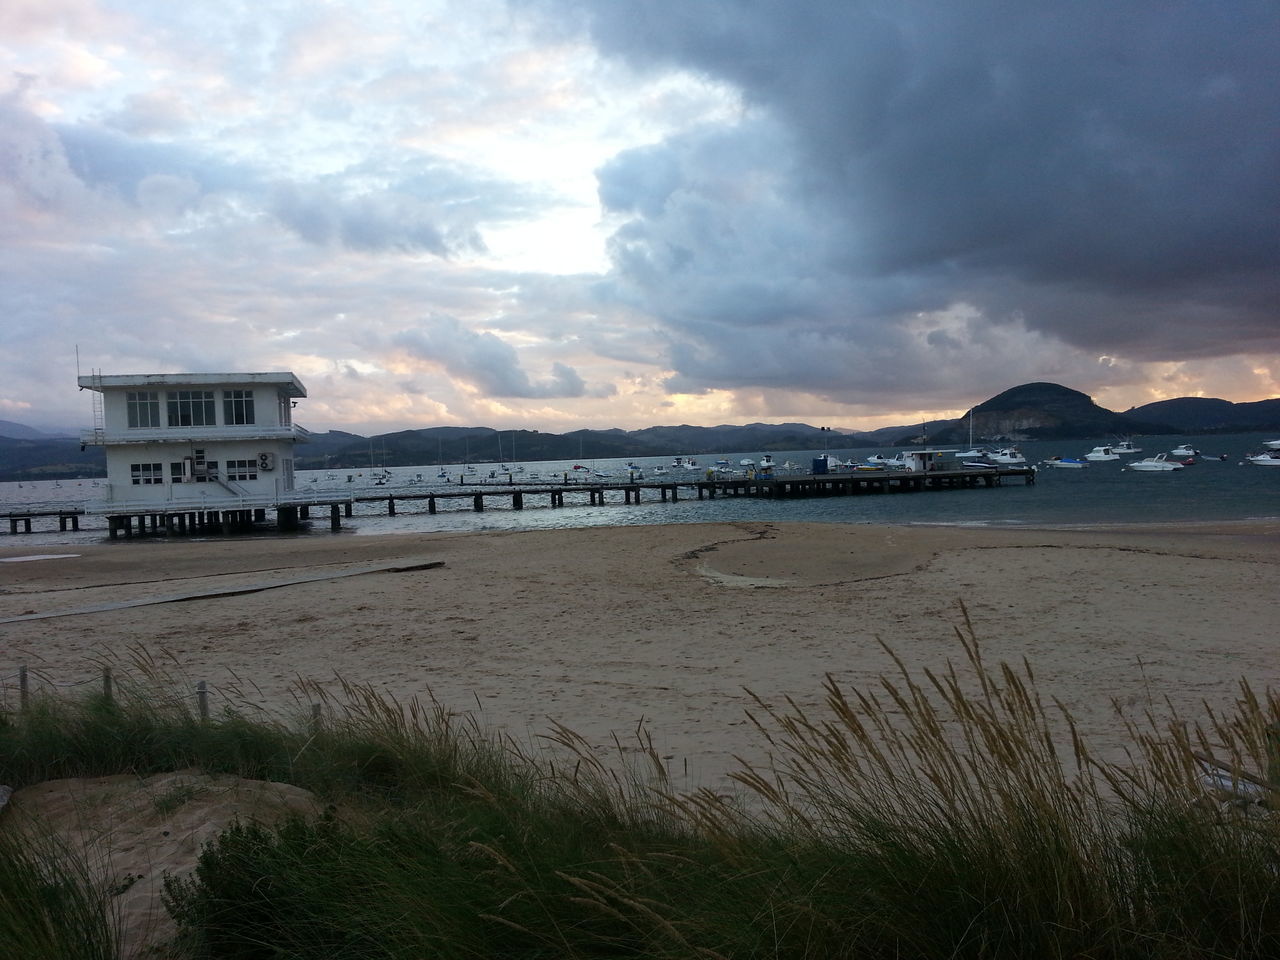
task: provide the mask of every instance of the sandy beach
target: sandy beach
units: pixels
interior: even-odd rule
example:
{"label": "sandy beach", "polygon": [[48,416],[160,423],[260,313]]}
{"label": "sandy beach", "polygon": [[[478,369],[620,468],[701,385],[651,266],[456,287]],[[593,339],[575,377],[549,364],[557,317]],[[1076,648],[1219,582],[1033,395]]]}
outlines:
{"label": "sandy beach", "polygon": [[[15,707],[17,666],[27,664],[34,685],[97,682],[104,662],[120,673],[138,656],[149,657],[189,692],[197,679],[209,682],[213,710],[226,699],[306,712],[294,695],[300,677],[337,690],[339,676],[405,700],[430,697],[531,748],[559,722],[573,729],[607,757],[635,750],[641,725],[666,763],[674,789],[723,788],[739,759],[765,760],[763,741],[748,717],[753,693],[772,706],[791,701],[820,719],[824,678],[865,690],[896,669],[882,639],[913,672],[964,659],[955,631],[967,609],[987,662],[1030,662],[1043,695],[1068,705],[1096,755],[1120,760],[1127,738],[1116,711],[1177,710],[1185,719],[1232,707],[1242,677],[1258,691],[1276,682],[1274,600],[1280,554],[1280,523],[1061,530],[736,523],[474,534],[332,536],[214,541],[153,540],[25,550],[18,536],[0,545],[0,694]],[[0,827],[52,834],[75,850],[114,888],[123,956],[139,960],[176,932],[159,896],[165,876],[191,872],[201,846],[238,816],[271,820],[290,810],[315,809],[310,795],[296,788],[182,771],[142,778],[128,774],[34,784],[15,793]],[[175,810],[163,802],[177,791],[185,798]]]}
{"label": "sandy beach", "polygon": [[[881,639],[912,667],[939,668],[962,655],[954,634],[966,605],[987,660],[1030,661],[1043,693],[1069,704],[1100,753],[1121,740],[1112,703],[1135,709],[1168,700],[1189,718],[1200,715],[1202,702],[1229,708],[1242,677],[1259,690],[1276,681],[1274,601],[1280,551],[1280,523],[1065,530],[735,523],[493,533],[105,543],[73,548],[24,549],[18,536],[0,544],[0,560],[44,553],[74,553],[71,557],[0,563],[0,618],[36,617],[0,625],[0,675],[11,703],[15,668],[25,663],[40,682],[70,683],[94,677],[98,661],[122,662],[142,650],[191,682],[206,680],[216,700],[238,688],[264,704],[286,706],[299,677],[336,687],[335,677],[370,685],[402,699],[428,696],[524,743],[533,743],[558,720],[606,750],[644,724],[680,787],[718,783],[737,757],[760,758],[762,749],[746,715],[753,692],[767,702],[819,707],[827,674],[849,687],[867,687],[894,668]],[[261,586],[268,589],[156,603],[146,601]]]}

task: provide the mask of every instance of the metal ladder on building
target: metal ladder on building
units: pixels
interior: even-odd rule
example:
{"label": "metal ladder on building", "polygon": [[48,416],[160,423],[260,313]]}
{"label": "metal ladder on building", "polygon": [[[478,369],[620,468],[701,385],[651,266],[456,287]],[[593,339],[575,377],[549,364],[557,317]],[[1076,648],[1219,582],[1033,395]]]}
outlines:
{"label": "metal ladder on building", "polygon": [[91,370],[91,384],[93,427],[93,444],[103,446],[105,433],[104,398],[102,387],[102,375],[100,370]]}

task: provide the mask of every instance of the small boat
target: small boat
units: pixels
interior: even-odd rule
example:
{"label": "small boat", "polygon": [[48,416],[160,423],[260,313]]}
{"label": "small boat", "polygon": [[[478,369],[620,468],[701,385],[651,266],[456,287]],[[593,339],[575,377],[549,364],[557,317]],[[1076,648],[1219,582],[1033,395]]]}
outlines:
{"label": "small boat", "polygon": [[1090,452],[1085,455],[1084,459],[1091,462],[1111,461],[1120,459],[1120,455],[1110,446],[1096,446]]}
{"label": "small boat", "polygon": [[1280,450],[1280,439],[1263,441],[1263,446],[1275,450]]}
{"label": "small boat", "polygon": [[1280,466],[1280,450],[1273,450],[1266,453],[1252,455],[1246,458],[1249,462],[1264,466]]}
{"label": "small boat", "polygon": [[1006,465],[1018,465],[1026,463],[1026,457],[1015,447],[1008,447],[997,450],[990,455],[990,459],[997,464]]}
{"label": "small boat", "polygon": [[975,469],[997,469],[999,465],[989,460],[974,460],[970,461],[962,461],[962,466],[966,468]]}
{"label": "small boat", "polygon": [[1111,446],[1114,453],[1125,455],[1142,453],[1141,448],[1136,447],[1130,439],[1123,439]]}
{"label": "small boat", "polygon": [[1052,457],[1041,462],[1042,466],[1061,469],[1081,469],[1089,466],[1089,461],[1075,458]]}
{"label": "small boat", "polygon": [[1199,455],[1200,451],[1193,448],[1189,445],[1184,443],[1174,448],[1170,451],[1170,455],[1176,458],[1185,458]]}
{"label": "small boat", "polygon": [[993,452],[991,448],[983,446],[977,447],[972,447],[968,450],[959,452],[955,455],[958,460],[966,460],[970,459],[975,460],[981,459],[990,456]]}
{"label": "small boat", "polygon": [[1127,469],[1145,472],[1168,472],[1183,469],[1183,464],[1175,460],[1169,460],[1166,454],[1160,453],[1155,456],[1128,463]]}

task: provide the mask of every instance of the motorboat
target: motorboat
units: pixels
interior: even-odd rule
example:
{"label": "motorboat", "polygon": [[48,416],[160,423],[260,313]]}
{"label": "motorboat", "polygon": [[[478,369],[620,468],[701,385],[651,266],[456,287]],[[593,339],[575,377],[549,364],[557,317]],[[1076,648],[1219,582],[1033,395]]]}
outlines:
{"label": "motorboat", "polygon": [[990,459],[997,464],[1002,465],[1020,465],[1026,463],[1026,457],[1015,447],[1008,447],[999,449],[990,454]]}
{"label": "motorboat", "polygon": [[1091,462],[1112,461],[1120,459],[1120,455],[1110,446],[1096,446],[1090,452],[1085,455],[1084,459]]}
{"label": "motorboat", "polygon": [[1200,451],[1193,448],[1187,444],[1181,444],[1170,451],[1170,456],[1177,458],[1185,458],[1199,455]]}
{"label": "motorboat", "polygon": [[975,460],[984,458],[990,456],[993,452],[990,448],[984,446],[976,447],[972,447],[968,450],[959,452],[955,455],[957,459],[964,460],[971,459]]}
{"label": "motorboat", "polygon": [[1137,454],[1142,452],[1141,448],[1136,447],[1130,439],[1123,439],[1112,445],[1112,449],[1116,454],[1123,455]]}
{"label": "motorboat", "polygon": [[1280,449],[1275,449],[1268,452],[1249,456],[1246,458],[1249,462],[1264,466],[1280,466]]}
{"label": "motorboat", "polygon": [[1079,469],[1089,466],[1089,461],[1075,458],[1052,457],[1041,462],[1041,465],[1052,468],[1065,469]]}
{"label": "motorboat", "polygon": [[1167,472],[1183,469],[1183,464],[1175,460],[1169,460],[1164,452],[1154,456],[1131,462],[1127,465],[1127,469],[1145,472]]}
{"label": "motorboat", "polygon": [[1280,439],[1263,441],[1263,446],[1275,450],[1280,450]]}

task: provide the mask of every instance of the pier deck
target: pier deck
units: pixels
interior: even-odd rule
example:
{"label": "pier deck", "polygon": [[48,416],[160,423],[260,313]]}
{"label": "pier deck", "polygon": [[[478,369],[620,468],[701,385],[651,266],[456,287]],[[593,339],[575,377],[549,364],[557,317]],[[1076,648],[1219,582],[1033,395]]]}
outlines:
{"label": "pier deck", "polygon": [[352,517],[355,503],[385,503],[388,515],[395,516],[398,502],[426,501],[428,514],[436,514],[440,501],[470,500],[473,511],[482,512],[488,502],[508,502],[510,509],[523,510],[528,498],[545,498],[549,508],[564,507],[567,494],[586,495],[589,506],[604,506],[612,495],[621,494],[623,504],[640,504],[643,496],[674,502],[686,495],[700,500],[722,496],[782,499],[897,493],[998,486],[1013,478],[1033,485],[1037,471],[1028,465],[983,469],[941,469],[925,471],[874,470],[839,473],[701,479],[526,483],[515,479],[462,481],[456,489],[440,486],[351,491],[350,495],[293,496],[279,499],[243,500],[219,504],[200,502],[128,503],[87,510],[82,508],[8,513],[11,534],[31,531],[31,518],[58,517],[61,531],[70,523],[73,530],[79,530],[79,517],[89,513],[107,516],[110,537],[152,534],[181,535],[248,531],[266,519],[268,509],[275,512],[278,529],[291,530],[310,518],[310,510],[328,507],[331,529],[339,530],[342,517]]}

